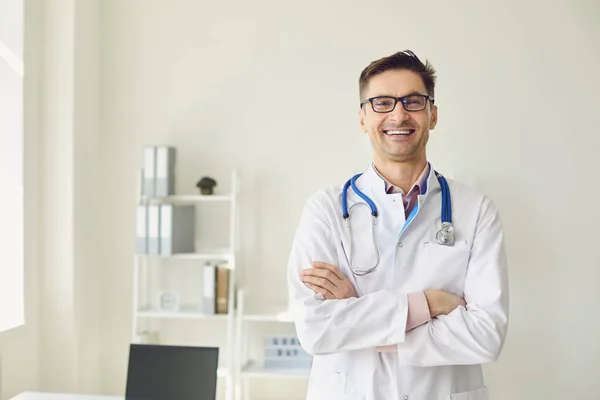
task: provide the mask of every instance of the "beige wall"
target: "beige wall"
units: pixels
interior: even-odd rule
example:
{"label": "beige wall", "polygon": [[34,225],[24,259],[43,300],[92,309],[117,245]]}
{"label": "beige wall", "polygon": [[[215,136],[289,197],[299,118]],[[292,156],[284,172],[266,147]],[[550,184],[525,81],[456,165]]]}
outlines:
{"label": "beige wall", "polygon": [[[370,149],[356,122],[358,73],[371,60],[408,47],[432,61],[439,72],[436,99],[441,117],[430,141],[429,158],[438,170],[473,184],[493,197],[500,207],[506,230],[511,274],[511,324],[506,347],[500,361],[485,368],[493,398],[530,399],[594,398],[598,391],[600,315],[597,311],[600,254],[594,240],[599,217],[592,207],[600,196],[592,170],[600,142],[596,133],[599,120],[593,97],[600,85],[595,72],[600,65],[599,8],[593,1],[519,2],[404,3],[389,0],[373,5],[340,1],[291,3],[268,0],[219,4],[193,0],[52,0],[28,3],[43,7],[44,68],[40,73],[40,128],[39,146],[40,212],[33,211],[28,224],[40,221],[39,255],[34,241],[26,276],[29,326],[1,334],[3,396],[37,386],[44,389],[122,394],[131,326],[131,278],[136,174],[143,145],[164,143],[178,146],[178,192],[194,192],[193,183],[203,174],[214,175],[226,188],[231,168],[239,168],[242,181],[241,222],[241,260],[254,307],[287,299],[284,276],[290,241],[304,201],[313,191],[342,181],[368,165]],[[282,394],[260,382],[252,390],[263,398],[280,399]],[[289,398],[302,398],[304,383],[279,384]],[[190,325],[178,324],[183,333]]]}
{"label": "beige wall", "polygon": [[40,283],[42,302],[40,306],[40,388],[44,390],[86,393],[99,392],[99,336],[97,275],[99,266],[97,247],[96,200],[98,191],[96,170],[99,103],[98,79],[99,19],[99,2],[95,0],[53,0],[44,2],[44,68],[42,76],[42,112],[43,134],[41,140],[41,186],[43,193],[42,209]]}
{"label": "beige wall", "polygon": [[[38,234],[40,225],[39,198],[39,154],[40,104],[36,101],[24,103],[24,191],[25,195],[24,214],[24,261],[25,319],[26,325],[0,333],[0,399],[10,398],[24,389],[37,387],[39,380],[39,370],[38,365],[40,328],[39,319],[39,271],[38,264],[40,259]],[[24,80],[24,97],[39,99],[39,79],[41,71],[40,64],[42,46],[40,40],[42,13],[32,2],[26,2],[25,9],[24,62],[26,69]]]}
{"label": "beige wall", "polygon": [[438,169],[480,187],[498,202],[506,226],[511,276],[512,314],[509,338],[501,361],[486,368],[493,398],[527,399],[592,398],[598,390],[600,315],[597,311],[600,256],[593,241],[595,227],[600,221],[592,207],[600,192],[588,175],[600,142],[596,133],[599,114],[593,109],[599,61],[598,6],[591,2],[453,2],[378,2],[376,6],[362,2],[312,0],[296,3],[264,0],[256,2],[138,1],[107,0],[103,4],[101,167],[105,183],[104,252],[102,363],[106,391],[116,391],[122,386],[125,364],[122,352],[129,333],[131,235],[134,218],[133,170],[141,165],[141,147],[147,144],[166,143],[179,147],[179,191],[192,191],[193,180],[208,171],[225,181],[230,168],[238,167],[242,176],[242,237],[243,261],[254,302],[285,301],[284,274],[291,237],[304,201],[315,190],[337,183],[368,166],[370,150],[356,122],[358,73],[371,60],[408,47],[431,59],[438,71],[437,102],[441,119],[431,138],[429,157]]}
{"label": "beige wall", "polygon": [[99,349],[97,264],[95,215],[92,211],[95,205],[97,115],[99,111],[96,68],[99,43],[97,22],[99,17],[97,0],[33,0],[26,2],[25,69],[25,273],[26,325],[0,334],[0,352],[2,359],[0,398],[7,399],[24,390],[40,390],[99,393]]}

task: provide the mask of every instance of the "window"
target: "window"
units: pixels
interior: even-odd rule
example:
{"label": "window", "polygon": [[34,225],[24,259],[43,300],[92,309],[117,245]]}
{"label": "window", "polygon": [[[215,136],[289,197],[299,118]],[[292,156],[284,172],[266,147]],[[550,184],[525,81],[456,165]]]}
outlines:
{"label": "window", "polygon": [[24,0],[0,0],[0,332],[24,324],[24,292],[23,279],[24,271],[23,240],[23,77],[24,73],[23,62],[23,40]]}

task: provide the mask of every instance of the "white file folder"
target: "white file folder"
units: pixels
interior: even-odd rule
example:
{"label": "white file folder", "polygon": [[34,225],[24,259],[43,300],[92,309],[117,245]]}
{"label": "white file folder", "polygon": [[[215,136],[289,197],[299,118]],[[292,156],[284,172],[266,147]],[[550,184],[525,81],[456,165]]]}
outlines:
{"label": "white file folder", "polygon": [[167,256],[182,253],[194,253],[195,228],[195,206],[191,205],[180,205],[162,204],[160,212],[160,255]]}
{"label": "white file folder", "polygon": [[216,265],[210,264],[212,263],[208,263],[203,266],[202,287],[203,287],[202,294],[202,305],[203,313],[207,315],[212,315],[216,313]]}
{"label": "white file folder", "polygon": [[136,231],[136,254],[148,254],[148,207],[145,205],[137,205]]}
{"label": "white file folder", "polygon": [[152,254],[156,255],[160,254],[160,205],[156,204],[149,204],[148,207],[148,254]]}
{"label": "white file folder", "polygon": [[145,147],[143,155],[143,162],[144,166],[143,171],[143,183],[142,185],[143,195],[151,197],[156,195],[156,147]]}
{"label": "white file folder", "polygon": [[175,193],[175,166],[176,150],[174,147],[162,146],[156,146],[156,166],[155,195],[161,197],[172,195]]}

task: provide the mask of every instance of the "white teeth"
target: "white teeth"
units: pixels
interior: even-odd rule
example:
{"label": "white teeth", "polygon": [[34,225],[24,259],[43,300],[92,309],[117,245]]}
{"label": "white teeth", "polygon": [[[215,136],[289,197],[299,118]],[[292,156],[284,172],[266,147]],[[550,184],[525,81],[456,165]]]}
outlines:
{"label": "white teeth", "polygon": [[411,133],[411,130],[389,130],[385,132],[390,135],[407,135]]}

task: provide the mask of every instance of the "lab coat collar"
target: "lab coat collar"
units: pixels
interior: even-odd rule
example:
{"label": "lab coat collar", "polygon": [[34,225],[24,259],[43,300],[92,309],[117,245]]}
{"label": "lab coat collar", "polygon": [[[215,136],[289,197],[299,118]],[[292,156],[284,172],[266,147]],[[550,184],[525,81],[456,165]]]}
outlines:
{"label": "lab coat collar", "polygon": [[372,162],[369,167],[361,177],[363,181],[364,187],[368,189],[373,195],[386,194],[386,182],[384,178],[379,174]]}
{"label": "lab coat collar", "polygon": [[[375,192],[381,190],[386,193],[387,184],[385,179],[379,173],[372,162],[367,170],[364,174],[363,174],[371,189]],[[421,190],[422,195],[426,195],[430,186],[431,179],[434,178],[435,182],[438,178],[435,178],[434,169],[430,162],[428,162],[429,168],[428,175],[425,181],[425,191]]]}
{"label": "lab coat collar", "polygon": [[[382,176],[378,172],[375,168],[373,163],[371,163],[360,179],[357,180],[357,186],[363,191],[368,192],[370,196],[376,199],[381,199],[388,195],[386,192],[386,182]],[[429,170],[429,174],[426,180],[426,192],[418,195],[419,205],[427,198],[430,193],[441,190],[439,183],[435,176],[433,164],[429,163],[430,168]]]}

